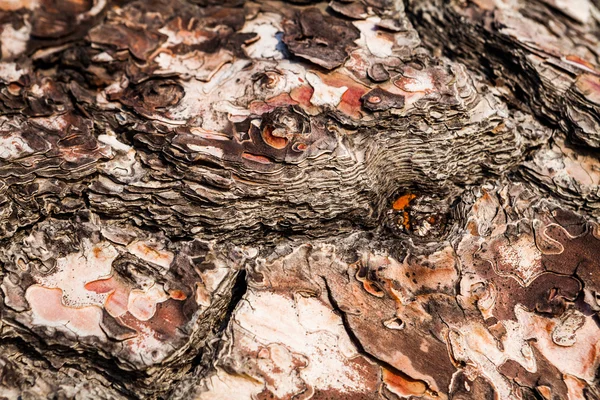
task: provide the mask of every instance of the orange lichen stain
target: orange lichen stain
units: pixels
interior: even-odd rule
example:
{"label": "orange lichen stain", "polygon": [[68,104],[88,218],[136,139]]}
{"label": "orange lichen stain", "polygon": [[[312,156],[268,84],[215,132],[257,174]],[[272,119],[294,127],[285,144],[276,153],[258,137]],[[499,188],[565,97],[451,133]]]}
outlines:
{"label": "orange lichen stain", "polygon": [[505,129],[505,125],[503,121],[502,123],[500,123],[494,128],[493,128],[491,132],[495,134],[496,134],[503,131]]}
{"label": "orange lichen stain", "polygon": [[92,249],[92,253],[94,258],[101,262],[105,262],[114,260],[114,255],[112,251],[111,251],[105,246],[99,245],[95,245]]}
{"label": "orange lichen stain", "polygon": [[286,147],[288,143],[288,139],[282,137],[276,136],[272,134],[273,128],[270,126],[266,126],[262,131],[262,137],[266,144],[276,149],[282,149]]}
{"label": "orange lichen stain", "polygon": [[382,289],[375,283],[373,283],[369,281],[364,281],[363,284],[364,289],[373,296],[381,298],[384,297],[384,293]]}
{"label": "orange lichen stain", "polygon": [[255,155],[250,153],[244,152],[243,154],[242,152],[242,157],[247,160],[263,164],[269,164],[272,162],[267,157],[259,155]]}
{"label": "orange lichen stain", "polygon": [[403,215],[402,224],[407,230],[411,228],[410,217],[407,211],[403,211]]}
{"label": "orange lichen stain", "polygon": [[492,199],[489,193],[489,192],[484,189],[482,189],[483,196],[482,194],[481,200],[486,201],[491,201]]}
{"label": "orange lichen stain", "polygon": [[28,265],[27,264],[22,258],[19,258],[16,263],[19,268],[24,271],[27,270]]}
{"label": "orange lichen stain", "polygon": [[412,200],[416,198],[416,195],[408,193],[403,195],[396,199],[392,205],[392,209],[400,211],[401,210],[404,212],[402,213],[403,217],[401,223],[407,230],[411,228],[410,217],[408,213],[405,209],[409,205]]}
{"label": "orange lichen stain", "polygon": [[382,380],[389,390],[398,396],[402,397],[415,396],[421,396],[427,394],[428,391],[427,386],[423,381],[415,380],[407,376],[403,376],[396,374],[385,368],[382,368]]}
{"label": "orange lichen stain", "polygon": [[299,151],[304,151],[309,147],[304,143],[299,143],[296,145],[296,149]]}
{"label": "orange lichen stain", "polygon": [[13,83],[11,83],[8,87],[8,91],[13,95],[15,96],[20,95],[22,88],[19,84]]}
{"label": "orange lichen stain", "polygon": [[551,400],[552,399],[552,395],[551,388],[547,386],[543,385],[545,386],[537,386],[536,389],[539,394],[545,399],[547,400]]}
{"label": "orange lichen stain", "polygon": [[97,246],[94,246],[93,249],[93,253],[94,257],[99,258],[102,252],[102,248]]}
{"label": "orange lichen stain", "polygon": [[408,193],[410,194],[405,194],[396,199],[391,207],[395,210],[403,210],[409,205],[412,200],[416,198],[416,195],[412,194]]}

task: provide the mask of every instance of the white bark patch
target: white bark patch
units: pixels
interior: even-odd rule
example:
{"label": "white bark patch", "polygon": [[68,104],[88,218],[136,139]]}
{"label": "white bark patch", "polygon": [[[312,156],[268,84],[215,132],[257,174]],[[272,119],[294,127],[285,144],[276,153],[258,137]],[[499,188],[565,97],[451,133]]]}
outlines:
{"label": "white bark patch", "polygon": [[261,382],[254,380],[246,375],[231,375],[221,369],[217,369],[217,373],[210,378],[207,382],[207,390],[198,396],[196,400],[217,400],[252,399],[263,390],[263,385]]}
{"label": "white bark patch", "polygon": [[[507,359],[512,359],[518,362],[531,372],[536,372],[535,360],[528,344],[524,340],[519,331],[509,324],[505,326],[507,330],[507,338],[503,341],[505,351],[501,351],[494,336],[480,323],[469,323],[459,329],[450,331],[448,336],[450,348],[455,359],[472,365],[477,374],[485,378],[495,389],[499,400],[511,400],[515,398],[510,381],[497,370]],[[524,355],[532,355],[529,358]]]}
{"label": "white bark patch", "polygon": [[576,310],[569,310],[562,315],[559,322],[554,329],[552,333],[552,340],[557,344],[561,346],[568,347],[572,346],[576,343],[577,331],[583,327],[586,321],[585,315]]}
{"label": "white bark patch", "polygon": [[160,68],[157,72],[157,74],[169,74],[173,73],[180,74],[185,77],[188,76],[196,76],[196,71],[200,70],[204,63],[204,59],[200,52],[194,51],[183,55],[180,55],[161,53],[153,60],[158,64]]}
{"label": "white bark patch", "polygon": [[261,13],[254,19],[246,22],[241,32],[248,33],[255,33],[259,36],[258,40],[245,46],[246,53],[250,58],[259,59],[270,59],[279,60],[284,58],[283,50],[284,46],[279,37],[282,31],[281,24],[281,15],[273,13]]}
{"label": "white bark patch", "polygon": [[148,243],[140,241],[136,241],[127,246],[128,251],[139,258],[150,263],[158,265],[167,270],[172,263],[174,258],[174,253],[160,249]]}
{"label": "white bark patch", "polygon": [[589,20],[591,16],[591,5],[590,1],[586,0],[541,0],[546,3],[560,10],[566,14],[580,22],[586,24]]}
{"label": "white bark patch", "polygon": [[[359,392],[369,390],[361,376],[365,375],[362,367],[351,363],[349,359],[359,355],[344,330],[340,317],[317,298],[306,298],[299,296],[294,300],[288,297],[274,293],[250,291],[236,312],[235,321],[243,332],[254,340],[246,341],[247,350],[254,351],[262,347],[277,344],[283,345],[290,356],[305,360],[305,366],[299,367],[299,374],[303,381],[310,384],[314,390],[334,389],[343,392]],[[288,381],[286,385],[282,384],[270,389],[279,397],[294,394],[297,389],[292,381]],[[277,364],[279,360],[271,355],[271,360]],[[279,362],[283,364],[284,354]],[[286,365],[280,365],[284,370]]]}
{"label": "white bark patch", "polygon": [[156,284],[146,291],[135,289],[130,292],[128,300],[128,311],[137,319],[141,321],[148,321],[153,317],[156,311],[156,305],[169,299],[169,295],[163,289],[162,285]]}
{"label": "white bark patch", "polygon": [[22,68],[14,62],[0,62],[0,81],[7,83],[14,82],[18,81],[21,77],[29,72],[27,69]]}
{"label": "white bark patch", "polygon": [[194,151],[206,154],[211,155],[218,158],[222,158],[224,154],[223,150],[219,148],[212,146],[203,146],[191,144],[188,144],[187,147]]}
{"label": "white bark patch", "polygon": [[85,284],[94,281],[109,277],[112,271],[112,262],[118,255],[117,251],[109,242],[104,242],[94,245],[86,239],[83,242],[84,249],[77,253],[70,254],[63,258],[57,259],[55,272],[47,276],[38,278],[38,283],[47,288],[58,288],[62,290],[62,301],[65,306],[74,307],[81,307],[93,305],[102,306],[106,300],[107,294],[99,294],[85,289]]}
{"label": "white bark patch", "polygon": [[[580,321],[570,327],[562,326],[567,321],[547,318],[516,307],[517,319],[523,330],[525,339],[535,339],[534,345],[556,368],[564,374],[568,374],[584,380],[591,384],[594,380],[597,368],[600,363],[600,332],[592,316],[586,317],[584,323]],[[569,331],[572,336],[568,341],[569,346],[556,344],[553,339],[558,338],[553,333],[555,329]]]}
{"label": "white bark patch", "polygon": [[129,146],[119,141],[118,140],[115,136],[103,134],[98,136],[98,140],[101,142],[110,146],[114,149],[118,151],[126,152],[130,150],[132,146]]}
{"label": "white bark patch", "polygon": [[318,75],[312,72],[306,73],[306,78],[310,85],[313,87],[314,91],[310,100],[310,103],[316,106],[328,106],[335,108],[341,102],[341,98],[348,89],[346,86],[338,87],[329,86],[324,83]]}
{"label": "white bark patch", "polygon": [[[534,239],[525,235],[519,238],[516,242],[505,245],[499,247],[499,262],[503,264],[504,268],[498,272],[499,274],[510,273],[516,275],[521,281],[520,283],[527,286],[537,278],[544,270],[541,262],[542,254],[536,246]],[[505,270],[506,267],[511,267]]]}
{"label": "white bark patch", "polygon": [[25,51],[27,47],[27,43],[29,39],[31,30],[31,24],[25,23],[20,29],[16,29],[10,24],[3,24],[0,36],[0,44],[2,55],[2,59],[6,59],[16,57]]}
{"label": "white bark patch", "polygon": [[14,160],[33,153],[33,149],[19,136],[15,134],[7,137],[0,137],[0,159],[5,160]]}
{"label": "white bark patch", "polygon": [[384,58],[389,57],[393,55],[393,50],[394,42],[391,37],[384,35],[382,31],[377,28],[376,23],[380,22],[380,17],[371,17],[361,21],[354,21],[353,24],[360,30],[361,36],[357,41],[360,47],[366,47],[373,56]]}

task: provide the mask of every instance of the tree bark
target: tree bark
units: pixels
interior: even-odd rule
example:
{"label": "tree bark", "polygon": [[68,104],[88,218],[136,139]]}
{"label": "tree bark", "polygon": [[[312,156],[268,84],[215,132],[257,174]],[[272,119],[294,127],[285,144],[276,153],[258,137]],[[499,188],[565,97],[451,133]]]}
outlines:
{"label": "tree bark", "polygon": [[600,161],[600,3],[589,0],[351,0],[314,1],[170,0],[17,0],[0,2],[0,379],[0,398],[15,399],[507,399],[599,399],[598,373],[600,344]]}

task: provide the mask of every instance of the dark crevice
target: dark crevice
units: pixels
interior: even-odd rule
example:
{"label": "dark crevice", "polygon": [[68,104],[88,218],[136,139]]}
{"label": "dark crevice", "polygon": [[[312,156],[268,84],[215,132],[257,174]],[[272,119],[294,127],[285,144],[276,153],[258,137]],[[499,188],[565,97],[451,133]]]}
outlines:
{"label": "dark crevice", "polygon": [[216,360],[216,356],[226,343],[223,341],[223,335],[230,323],[235,309],[246,293],[248,288],[247,279],[247,273],[243,268],[238,274],[232,288],[232,295],[221,322],[213,332],[213,337],[219,339],[216,344],[207,343],[189,363],[189,369],[187,373],[178,380],[171,382],[172,389],[165,398],[178,397],[174,395],[179,388],[177,384],[188,379],[200,380],[210,372],[215,367],[210,363]]}
{"label": "dark crevice", "polygon": [[237,274],[236,280],[232,289],[232,296],[226,311],[225,317],[219,326],[216,332],[222,333],[224,329],[228,326],[231,319],[234,311],[238,304],[246,293],[248,289],[247,278],[247,273],[245,269],[243,269]]}

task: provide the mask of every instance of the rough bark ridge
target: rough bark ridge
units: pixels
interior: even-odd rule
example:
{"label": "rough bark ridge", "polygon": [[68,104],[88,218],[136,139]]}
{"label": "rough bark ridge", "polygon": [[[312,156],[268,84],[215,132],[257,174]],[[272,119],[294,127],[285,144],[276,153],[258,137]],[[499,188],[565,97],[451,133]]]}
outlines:
{"label": "rough bark ridge", "polygon": [[17,0],[0,2],[0,296],[0,397],[11,399],[475,399],[600,399],[598,372],[600,344],[600,161],[600,3],[586,0],[344,0],[320,1],[167,0]]}

